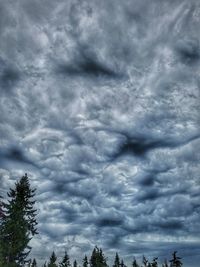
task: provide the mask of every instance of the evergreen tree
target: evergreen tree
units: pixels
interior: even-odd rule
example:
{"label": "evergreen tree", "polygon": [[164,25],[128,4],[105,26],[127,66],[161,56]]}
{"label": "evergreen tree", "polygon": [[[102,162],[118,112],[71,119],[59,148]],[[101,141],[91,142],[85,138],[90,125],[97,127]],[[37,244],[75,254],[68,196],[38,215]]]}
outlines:
{"label": "evergreen tree", "polygon": [[148,266],[148,261],[144,255],[143,257],[143,263],[145,267]]}
{"label": "evergreen tree", "polygon": [[77,261],[75,260],[74,259],[73,266],[74,267],[78,267]]}
{"label": "evergreen tree", "polygon": [[32,260],[30,259],[27,263],[27,267],[31,267]]}
{"label": "evergreen tree", "polygon": [[93,250],[90,260],[90,267],[96,267],[97,263],[97,248],[96,246]]}
{"label": "evergreen tree", "polygon": [[168,267],[168,264],[166,258],[164,262],[162,265],[162,267]]}
{"label": "evergreen tree", "polygon": [[158,258],[154,258],[152,264],[151,262],[151,267],[158,267],[158,263],[157,262]]}
{"label": "evergreen tree", "polygon": [[83,260],[83,267],[88,267],[88,260],[86,254]]}
{"label": "evergreen tree", "polygon": [[57,267],[56,261],[57,259],[55,252],[53,251],[50,257],[49,264],[48,262],[48,267]]}
{"label": "evergreen tree", "polygon": [[139,266],[135,258],[134,259],[132,265],[132,267],[139,267]]}
{"label": "evergreen tree", "polygon": [[34,257],[32,264],[31,263],[31,267],[37,267],[37,263]]}
{"label": "evergreen tree", "polygon": [[103,252],[101,248],[99,250],[99,260],[100,266],[104,267],[108,267],[107,263],[106,262],[106,257],[105,257]]}
{"label": "evergreen tree", "polygon": [[120,267],[120,259],[118,253],[116,253],[113,267]]}
{"label": "evergreen tree", "polygon": [[93,251],[90,259],[90,267],[106,267],[108,266],[106,262],[106,259],[103,253],[102,249],[100,249],[96,246]]}
{"label": "evergreen tree", "polygon": [[8,194],[9,199],[7,203],[3,203],[3,216],[1,225],[0,230],[0,256],[3,266],[3,267],[20,266],[24,264],[29,253],[30,253],[31,247],[27,245],[32,238],[37,233],[36,224],[37,226],[36,215],[36,211],[33,207],[36,202],[32,199],[35,195],[35,189],[31,189],[27,173],[19,181],[15,183],[15,188],[10,190]]}
{"label": "evergreen tree", "polygon": [[93,250],[90,260],[90,263],[91,267],[96,267],[98,258],[98,247],[95,247]]}
{"label": "evergreen tree", "polygon": [[127,267],[124,263],[123,259],[122,258],[120,265],[120,267]]}
{"label": "evergreen tree", "polygon": [[176,256],[177,252],[178,251],[174,251],[173,255],[172,253],[173,259],[169,261],[171,262],[170,267],[181,267],[182,265],[181,258]]}
{"label": "evergreen tree", "polygon": [[69,257],[66,251],[65,250],[65,254],[62,260],[59,264],[59,267],[70,267],[71,265]]}

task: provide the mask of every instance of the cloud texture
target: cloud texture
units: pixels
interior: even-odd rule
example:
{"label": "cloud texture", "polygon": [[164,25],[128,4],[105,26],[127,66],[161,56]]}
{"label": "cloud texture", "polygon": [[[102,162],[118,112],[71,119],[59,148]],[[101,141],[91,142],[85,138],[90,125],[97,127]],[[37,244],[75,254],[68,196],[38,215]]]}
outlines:
{"label": "cloud texture", "polygon": [[98,1],[10,0],[0,2],[0,156],[0,175],[1,195],[5,196],[6,191],[26,171],[30,177],[31,182],[37,189],[37,201],[39,228],[40,235],[32,241],[34,247],[33,255],[42,261],[54,249],[60,257],[66,248],[74,258],[89,252],[96,244],[103,247],[108,255],[113,255],[114,251],[119,251],[127,261],[144,253],[151,258],[158,255],[161,259],[175,248],[184,256],[185,267],[191,266],[196,267],[200,258],[200,234],[199,230],[200,214],[200,187],[199,183],[200,137],[199,93],[200,79],[199,71],[200,63],[200,1],[155,1],[117,1],[108,0]]}

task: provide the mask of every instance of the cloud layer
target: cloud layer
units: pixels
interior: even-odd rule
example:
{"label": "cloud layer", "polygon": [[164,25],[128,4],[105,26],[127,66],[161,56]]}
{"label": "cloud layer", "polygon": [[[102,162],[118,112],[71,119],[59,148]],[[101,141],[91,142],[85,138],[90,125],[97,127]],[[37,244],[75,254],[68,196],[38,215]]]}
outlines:
{"label": "cloud layer", "polygon": [[125,1],[74,1],[54,0],[14,1],[0,1],[0,85],[0,171],[1,195],[5,196],[7,189],[26,171],[29,175],[33,186],[37,187],[37,201],[39,228],[40,235],[33,241],[33,255],[42,260],[54,249],[60,257],[66,248],[73,257],[89,253],[95,244],[103,247],[108,255],[113,255],[114,251],[119,251],[127,261],[144,253],[149,257],[158,256],[162,259],[165,254],[175,249],[185,256],[184,263],[195,267],[200,254],[199,247],[200,240],[199,231],[200,214],[199,181],[200,138],[199,123],[200,48],[199,43],[200,6],[198,1]]}

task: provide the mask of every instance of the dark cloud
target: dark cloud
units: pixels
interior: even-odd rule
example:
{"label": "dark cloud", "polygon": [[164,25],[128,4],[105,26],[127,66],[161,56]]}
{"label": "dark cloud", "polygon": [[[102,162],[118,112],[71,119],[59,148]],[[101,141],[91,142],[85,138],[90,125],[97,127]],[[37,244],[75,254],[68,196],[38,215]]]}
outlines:
{"label": "dark cloud", "polygon": [[5,92],[10,93],[11,90],[16,86],[19,81],[21,77],[20,71],[19,70],[15,65],[15,63],[9,63],[10,61],[8,58],[7,61],[0,57],[0,82],[1,94],[2,92],[7,93]]}
{"label": "dark cloud", "polygon": [[0,4],[0,134],[1,138],[0,153],[0,194],[5,198],[7,191],[21,175],[27,172],[30,177],[32,185],[37,188],[38,227],[40,235],[32,241],[32,255],[38,257],[41,264],[54,249],[61,258],[61,247],[66,248],[71,256],[78,258],[85,253],[89,255],[94,245],[102,246],[111,260],[115,248],[127,262],[131,262],[133,253],[139,258],[144,254],[151,258],[158,255],[160,259],[174,250],[178,250],[184,257],[185,267],[194,266],[199,260],[199,167],[199,150],[200,146],[199,119],[199,4],[197,0],[187,1],[119,1],[68,1],[36,0],[29,3],[25,0],[18,2],[11,0]]}
{"label": "dark cloud", "polygon": [[196,63],[199,61],[200,53],[199,40],[197,39],[186,40],[188,39],[184,40],[181,40],[177,42],[176,49],[182,62],[186,64],[191,64]]}
{"label": "dark cloud", "polygon": [[30,166],[33,166],[31,167],[37,168],[37,165],[27,157],[24,153],[20,148],[16,146],[13,146],[6,149],[7,148],[1,148],[0,157],[0,166],[2,167],[6,167],[8,163],[9,164],[11,165],[11,164],[15,165],[15,163],[20,164],[21,164],[22,167],[24,164],[27,165],[27,169],[29,165]]}
{"label": "dark cloud", "polygon": [[17,81],[19,81],[20,77],[20,75],[18,71],[14,69],[10,68],[11,69],[7,68],[3,70],[1,74],[0,81],[0,85],[2,89],[6,91],[6,90],[10,90],[11,89],[16,85]]}
{"label": "dark cloud", "polygon": [[86,57],[84,58],[78,62],[72,63],[68,65],[66,64],[59,65],[57,69],[57,72],[62,74],[65,75],[75,76],[78,75],[83,76],[87,75],[93,77],[99,77],[116,78],[119,76],[118,75],[115,71],[111,69],[99,62],[92,58]]}
{"label": "dark cloud", "polygon": [[100,227],[112,227],[119,226],[123,224],[123,220],[120,218],[114,218],[112,216],[105,218],[101,218],[98,220],[97,221],[97,225]]}
{"label": "dark cloud", "polygon": [[78,184],[79,181],[78,181],[71,183],[66,183],[64,182],[59,184],[56,180],[55,185],[55,192],[57,192],[61,194],[66,194],[64,195],[72,196],[80,198],[84,198],[89,200],[93,198],[95,196],[95,192],[94,192],[93,188],[90,187],[88,183],[88,187],[85,186],[84,188],[80,185],[82,184]]}
{"label": "dark cloud", "polygon": [[143,190],[141,190],[140,194],[138,196],[138,201],[147,201],[154,200],[160,197],[160,193],[157,188],[152,187],[152,188],[147,189]]}
{"label": "dark cloud", "polygon": [[155,149],[156,147],[160,147],[158,146],[162,144],[158,141],[149,141],[142,138],[138,138],[137,140],[131,140],[124,143],[121,147],[118,154],[120,156],[124,154],[134,154],[138,156],[142,156],[151,149]]}
{"label": "dark cloud", "polygon": [[150,138],[139,136],[135,138],[126,137],[126,141],[122,141],[124,142],[119,145],[119,147],[118,151],[114,157],[115,158],[117,158],[127,154],[131,154],[137,156],[143,156],[149,151],[158,148],[170,148],[174,149],[177,147],[184,145],[197,139],[199,139],[199,134],[195,135],[188,138],[173,140],[172,138],[164,139],[155,139],[150,137]]}
{"label": "dark cloud", "polygon": [[139,185],[144,186],[153,186],[154,182],[155,182],[155,178],[153,174],[148,174],[146,175],[139,180]]}
{"label": "dark cloud", "polygon": [[184,226],[183,222],[182,222],[179,220],[172,220],[174,219],[171,220],[162,222],[162,221],[154,225],[158,227],[158,228],[165,229],[170,232],[176,231],[182,229]]}
{"label": "dark cloud", "polygon": [[16,148],[12,148],[7,154],[6,156],[7,158],[12,160],[17,161],[27,162],[27,161],[24,156],[22,152],[18,149]]}

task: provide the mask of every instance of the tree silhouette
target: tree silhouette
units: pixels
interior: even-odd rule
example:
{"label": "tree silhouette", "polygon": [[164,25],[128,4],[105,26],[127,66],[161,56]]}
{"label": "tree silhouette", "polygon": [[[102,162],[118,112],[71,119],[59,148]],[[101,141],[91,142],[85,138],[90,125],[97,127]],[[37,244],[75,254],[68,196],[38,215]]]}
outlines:
{"label": "tree silhouette", "polygon": [[144,255],[143,257],[143,263],[145,267],[148,266],[148,261]]}
{"label": "tree silhouette", "polygon": [[73,266],[74,267],[78,267],[77,261],[75,260],[74,259]]}
{"label": "tree silhouette", "polygon": [[50,257],[49,264],[48,262],[48,267],[57,267],[56,261],[57,259],[55,252],[53,251]]}
{"label": "tree silhouette", "polygon": [[37,267],[37,263],[35,258],[34,258],[32,263],[31,266],[32,267]]}
{"label": "tree silhouette", "polygon": [[120,267],[127,267],[124,263],[123,258],[120,263]]}
{"label": "tree silhouette", "polygon": [[139,267],[139,266],[135,258],[134,259],[132,263],[132,267]]}
{"label": "tree silhouette", "polygon": [[170,263],[170,267],[181,267],[182,266],[182,262],[181,261],[180,262],[181,258],[176,256],[177,252],[178,251],[174,251],[172,255],[173,257],[171,261],[170,259],[171,265]]}
{"label": "tree silhouette", "polygon": [[106,262],[106,259],[101,248],[100,249],[96,246],[93,250],[90,260],[90,266],[93,267],[106,267],[108,266]]}
{"label": "tree silhouette", "polygon": [[70,267],[71,265],[68,253],[67,254],[66,250],[64,256],[62,260],[59,264],[59,267]]}
{"label": "tree silhouette", "polygon": [[157,256],[156,258],[154,258],[151,264],[152,267],[157,267],[158,265],[157,260],[158,260]]}
{"label": "tree silhouette", "polygon": [[88,267],[88,260],[86,254],[83,260],[83,267]]}
{"label": "tree silhouette", "polygon": [[168,267],[168,264],[166,258],[164,262],[162,265],[162,267]]}
{"label": "tree silhouette", "polygon": [[118,253],[116,253],[113,267],[120,267],[120,259]]}
{"label": "tree silhouette", "polygon": [[9,198],[8,203],[3,203],[3,212],[4,216],[2,217],[0,229],[0,256],[3,266],[12,266],[23,265],[26,261],[26,259],[32,248],[27,244],[37,232],[36,225],[37,225],[36,216],[36,209],[33,208],[35,201],[32,199],[35,195],[35,189],[31,189],[29,181],[27,174],[25,174],[19,181],[15,183],[15,188],[10,190],[8,194],[7,194]]}

